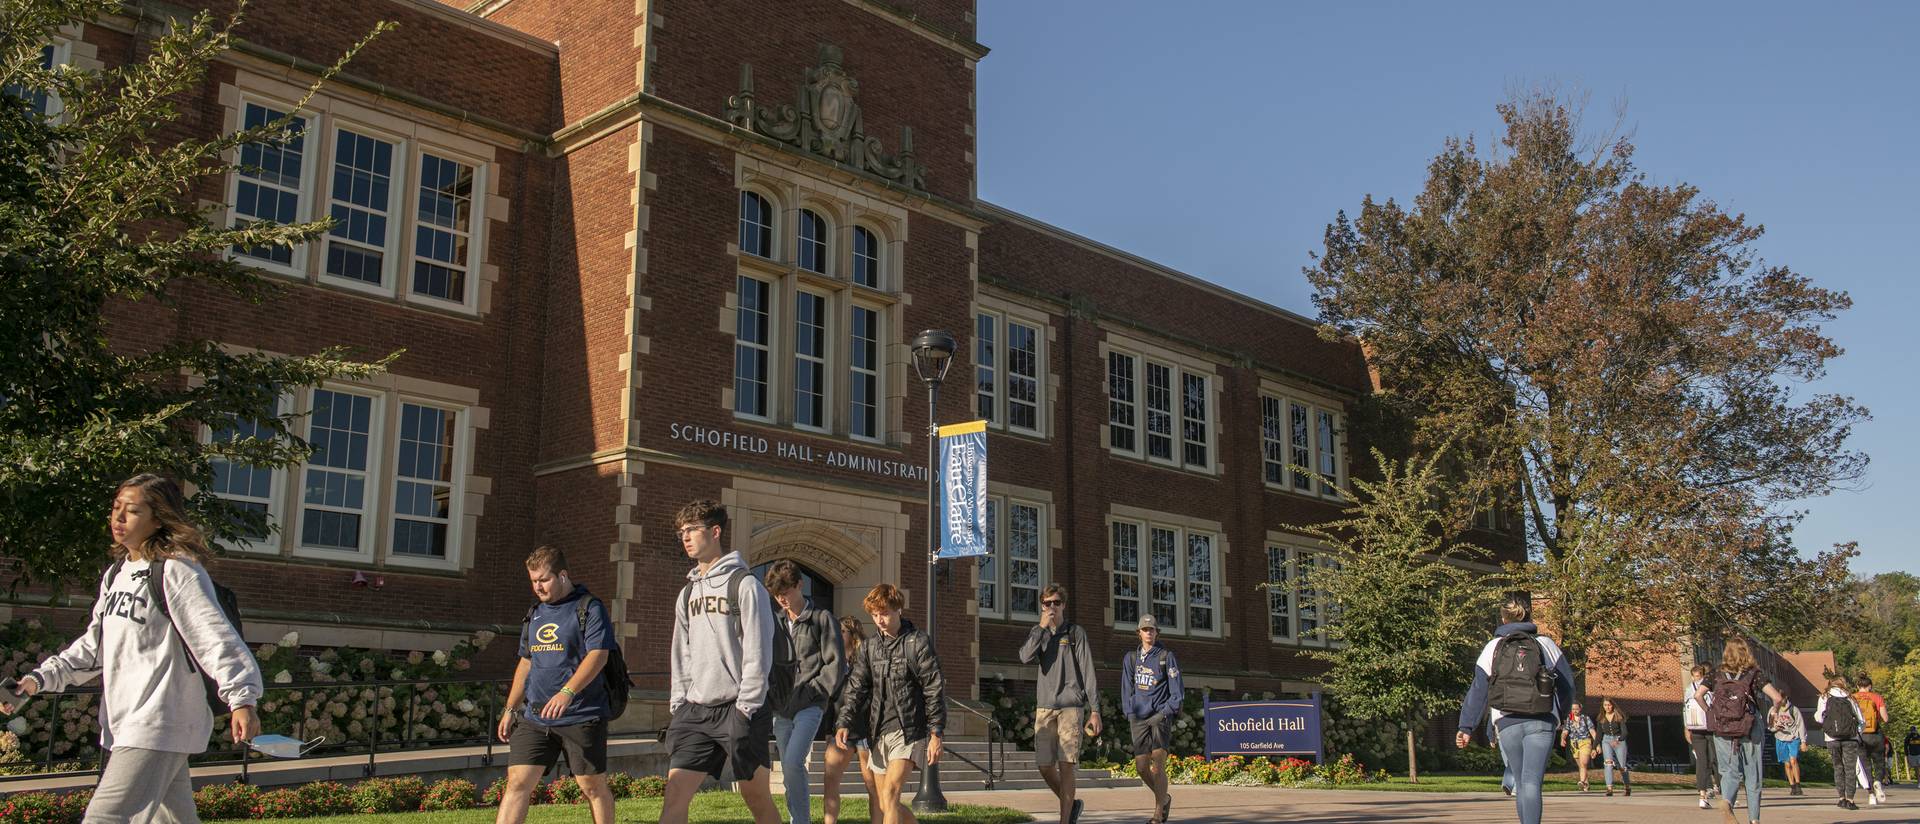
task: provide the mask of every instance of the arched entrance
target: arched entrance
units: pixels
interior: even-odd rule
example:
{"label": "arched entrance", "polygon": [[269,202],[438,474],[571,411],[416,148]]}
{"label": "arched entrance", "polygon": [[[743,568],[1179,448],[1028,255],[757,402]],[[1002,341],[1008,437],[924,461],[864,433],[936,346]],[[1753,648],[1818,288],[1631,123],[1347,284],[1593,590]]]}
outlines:
{"label": "arched entrance", "polygon": [[[809,608],[833,610],[834,605],[834,585],[832,581],[799,560],[792,560],[800,571],[801,591],[807,601]],[[775,561],[784,559],[772,559],[753,566],[751,572],[758,579],[764,581],[766,573]]]}

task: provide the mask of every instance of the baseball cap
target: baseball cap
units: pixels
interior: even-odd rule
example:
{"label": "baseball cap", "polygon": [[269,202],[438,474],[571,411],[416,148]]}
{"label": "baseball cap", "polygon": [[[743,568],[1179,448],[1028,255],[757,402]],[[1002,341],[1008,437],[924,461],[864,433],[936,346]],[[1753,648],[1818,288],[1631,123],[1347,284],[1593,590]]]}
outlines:
{"label": "baseball cap", "polygon": [[1150,629],[1159,630],[1156,617],[1151,614],[1145,614],[1139,617],[1137,624],[1137,629]]}

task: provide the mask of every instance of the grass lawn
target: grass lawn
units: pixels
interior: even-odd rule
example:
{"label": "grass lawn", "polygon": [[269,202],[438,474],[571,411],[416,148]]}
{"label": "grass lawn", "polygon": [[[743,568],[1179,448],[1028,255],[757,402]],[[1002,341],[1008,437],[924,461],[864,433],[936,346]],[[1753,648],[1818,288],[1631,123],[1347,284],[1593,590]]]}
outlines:
{"label": "grass lawn", "polygon": [[[297,822],[301,824],[492,824],[496,811],[492,806],[459,811],[337,816],[295,819],[257,819],[252,821]],[[737,793],[705,792],[696,796],[689,815],[691,824],[752,824],[752,818]],[[919,820],[928,824],[1018,824],[1034,820],[1025,813],[1005,808],[954,804],[945,814],[919,816]],[[574,824],[591,820],[587,805],[536,805],[531,808],[527,819],[530,824]],[[658,821],[661,809],[661,799],[624,799],[617,804],[616,818],[620,821]],[[842,821],[864,823],[869,819],[865,797],[845,797],[842,803]],[[815,819],[821,816],[820,798],[811,801]],[[774,800],[783,817],[785,809],[781,796],[776,794]]]}

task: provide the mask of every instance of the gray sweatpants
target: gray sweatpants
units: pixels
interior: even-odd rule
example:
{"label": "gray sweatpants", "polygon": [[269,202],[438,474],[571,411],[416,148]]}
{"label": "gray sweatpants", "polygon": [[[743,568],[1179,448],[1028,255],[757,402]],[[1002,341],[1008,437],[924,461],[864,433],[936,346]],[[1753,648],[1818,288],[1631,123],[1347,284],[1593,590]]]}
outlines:
{"label": "gray sweatpants", "polygon": [[113,750],[83,819],[86,824],[199,824],[188,765],[188,754],[136,748],[119,747]]}

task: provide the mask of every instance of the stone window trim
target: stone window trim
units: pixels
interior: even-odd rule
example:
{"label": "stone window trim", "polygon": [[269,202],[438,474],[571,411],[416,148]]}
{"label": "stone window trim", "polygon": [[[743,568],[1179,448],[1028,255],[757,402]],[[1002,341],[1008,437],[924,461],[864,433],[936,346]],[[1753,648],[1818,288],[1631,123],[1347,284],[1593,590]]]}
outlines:
{"label": "stone window trim", "polygon": [[[366,485],[358,552],[302,546],[304,464],[272,470],[268,516],[280,528],[263,540],[236,542],[236,557],[255,558],[277,557],[295,562],[460,573],[474,566],[478,521],[492,492],[492,479],[474,474],[477,431],[490,428],[491,409],[479,405],[477,389],[385,373],[363,382],[331,381],[282,393],[279,409],[301,416],[292,428],[304,437],[311,431],[312,392],[319,389],[372,398],[372,407],[367,450]],[[450,411],[455,417],[445,557],[406,555],[392,552],[394,524],[399,515],[396,506],[400,414],[405,404]],[[206,443],[214,436],[213,426],[201,425],[199,436]]]}
{"label": "stone window trim", "polygon": [[[1009,506],[1033,507],[1038,513],[1038,551],[1039,579],[1035,587],[1040,593],[1053,581],[1052,564],[1062,547],[1062,534],[1055,522],[1052,491],[1048,490],[989,481],[988,495],[995,508],[994,522],[990,526],[994,538],[991,555],[976,566],[977,593],[989,585],[995,586],[996,598],[991,606],[976,594],[977,616],[983,620],[1024,622],[1039,620],[1038,611],[1016,611],[1011,609],[1008,538]],[[1076,593],[1070,593],[1070,597],[1087,597]]]}
{"label": "stone window trim", "polygon": [[[1052,436],[1053,404],[1059,390],[1049,362],[1056,335],[1050,316],[1046,311],[994,296],[978,294],[973,307],[970,339],[962,347],[975,371],[967,377],[972,381],[975,414],[988,421],[989,429],[1046,440]],[[1017,325],[1034,331],[1033,375],[1014,374],[1010,364],[1011,328]],[[1013,402],[1009,396],[1009,383],[1014,380],[1031,381],[1035,396],[1033,400],[1034,427],[1016,425],[1010,419]],[[992,360],[989,364],[982,355],[979,327],[987,322],[992,326]],[[983,379],[993,384],[990,391],[981,386]],[[981,403],[990,405],[990,411],[980,410]]]}
{"label": "stone window trim", "polygon": [[[1220,478],[1225,470],[1219,447],[1224,388],[1220,366],[1211,361],[1109,331],[1098,346],[1103,396],[1107,402],[1109,418],[1100,424],[1100,440],[1109,454],[1154,465]],[[1166,370],[1170,400],[1163,412],[1170,415],[1168,454],[1164,457],[1154,455],[1149,445],[1149,419],[1150,408],[1148,372],[1150,366]],[[1205,380],[1204,420],[1187,419],[1181,401],[1183,385],[1189,377]],[[1133,397],[1129,400],[1114,398],[1110,370],[1116,354],[1131,359]],[[1117,405],[1131,409],[1132,450],[1116,447],[1113,432]],[[1204,439],[1192,443],[1205,451],[1206,461],[1200,464],[1187,463],[1186,425],[1193,421],[1202,424]]]}
{"label": "stone window trim", "polygon": [[[1137,602],[1141,610],[1152,609],[1151,531],[1158,529],[1174,531],[1176,598],[1175,607],[1181,621],[1178,627],[1161,626],[1162,636],[1204,640],[1223,639],[1233,635],[1229,608],[1233,592],[1225,572],[1231,549],[1225,530],[1219,522],[1113,503],[1104,521],[1106,550],[1103,566],[1108,584],[1104,597],[1106,604],[1104,615],[1112,630],[1130,634],[1137,630],[1137,620],[1123,620],[1117,608],[1116,585],[1120,577],[1130,574],[1137,575]],[[1137,531],[1138,572],[1128,574],[1115,567],[1115,525],[1132,525]],[[1213,629],[1196,631],[1190,627],[1190,583],[1212,586]],[[1187,564],[1188,538],[1195,535],[1205,537],[1209,543],[1211,576],[1209,581],[1192,580]]]}
{"label": "stone window trim", "polygon": [[[334,197],[335,144],[340,128],[394,144],[393,174],[390,183],[388,241],[384,248],[384,281],[377,285],[327,273],[325,252],[330,234],[295,248],[290,265],[230,254],[267,275],[437,313],[468,318],[485,317],[492,309],[493,291],[500,277],[499,266],[490,260],[487,247],[496,223],[508,222],[510,201],[499,194],[498,145],[426,124],[423,117],[393,106],[377,108],[343,96],[315,95],[297,115],[307,119],[297,219],[303,221],[325,218]],[[464,229],[467,255],[461,299],[456,301],[413,290],[413,272],[418,244],[420,183],[426,155],[473,168],[470,210]],[[228,134],[240,127],[249,103],[285,112],[306,93],[303,88],[242,70],[232,84],[222,83],[219,92]],[[223,223],[231,223],[240,177],[238,151],[225,159],[233,168],[226,177]]]}
{"label": "stone window trim", "polygon": [[[899,299],[906,286],[903,264],[905,244],[908,240],[908,210],[893,202],[877,198],[845,185],[760,158],[736,154],[735,185],[737,190],[754,192],[767,200],[774,214],[770,254],[764,257],[744,253],[738,246],[738,234],[727,250],[747,265],[765,266],[770,274],[796,273],[846,284],[853,282],[854,228],[861,228],[872,234],[877,246],[879,268],[874,286],[856,285],[859,290],[871,293],[874,298]],[[802,209],[814,212],[827,224],[827,259],[824,273],[802,269],[797,251],[798,215]]]}
{"label": "stone window trim", "polygon": [[[1269,490],[1324,500],[1344,502],[1347,498],[1351,460],[1345,404],[1321,394],[1308,392],[1263,379],[1259,392],[1261,417],[1258,425],[1262,481]],[[1297,407],[1306,412],[1306,452],[1310,473],[1298,472],[1294,459],[1293,410]],[[1311,474],[1321,472],[1329,447],[1334,461],[1334,487],[1329,489]],[[1323,443],[1319,423],[1322,412],[1332,416],[1333,437],[1330,443]],[[1277,408],[1279,431],[1272,431],[1268,415]],[[1283,464],[1275,466],[1274,448],[1280,451]],[[1277,481],[1272,475],[1277,469],[1281,476]]]}

